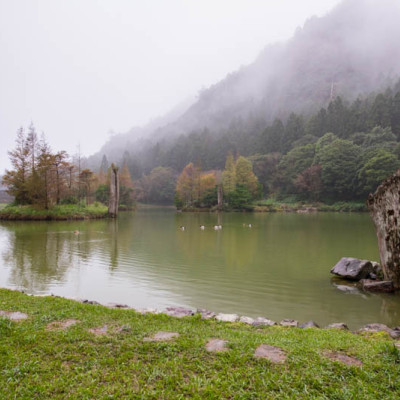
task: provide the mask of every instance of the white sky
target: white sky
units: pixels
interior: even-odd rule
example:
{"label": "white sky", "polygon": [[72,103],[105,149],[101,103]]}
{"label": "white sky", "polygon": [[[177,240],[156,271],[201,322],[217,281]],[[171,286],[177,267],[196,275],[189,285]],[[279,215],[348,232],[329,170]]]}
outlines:
{"label": "white sky", "polygon": [[44,131],[54,150],[67,150],[70,154],[75,153],[79,143],[84,154],[89,155],[97,151],[109,136],[109,131],[122,132],[165,113],[184,99],[197,94],[202,87],[207,87],[243,65],[250,64],[267,44],[288,39],[312,15],[324,15],[340,0],[108,0],[0,0],[0,173],[9,166],[7,151],[14,147],[15,133],[21,125],[27,127],[32,120],[39,132]]}

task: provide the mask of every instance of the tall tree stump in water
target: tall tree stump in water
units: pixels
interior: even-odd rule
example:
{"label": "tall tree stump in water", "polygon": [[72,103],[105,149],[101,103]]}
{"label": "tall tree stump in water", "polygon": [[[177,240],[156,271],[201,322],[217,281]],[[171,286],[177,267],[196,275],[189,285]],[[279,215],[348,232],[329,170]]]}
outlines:
{"label": "tall tree stump in water", "polygon": [[385,280],[389,280],[393,281],[395,289],[400,289],[400,169],[395,174],[387,179],[379,186],[374,194],[370,194],[368,198],[367,203],[369,210],[377,231],[378,243],[380,255],[380,260]]}
{"label": "tall tree stump in water", "polygon": [[108,212],[109,216],[114,217],[116,217],[118,213],[119,195],[119,180],[118,167],[117,167],[113,164],[111,165],[110,186],[109,203]]}

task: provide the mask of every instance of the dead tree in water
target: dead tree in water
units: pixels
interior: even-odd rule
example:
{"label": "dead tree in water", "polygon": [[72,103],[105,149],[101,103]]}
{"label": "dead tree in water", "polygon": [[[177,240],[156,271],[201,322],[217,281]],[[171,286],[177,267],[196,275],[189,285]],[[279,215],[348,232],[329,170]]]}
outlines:
{"label": "dead tree in water", "polygon": [[119,180],[118,167],[116,167],[113,163],[111,166],[110,184],[110,188],[109,203],[108,212],[109,216],[114,217],[116,217],[118,213],[119,195]]}
{"label": "dead tree in water", "polygon": [[379,186],[374,194],[370,194],[367,202],[369,210],[377,231],[378,243],[380,255],[380,260],[385,280],[392,280],[395,288],[400,290],[400,169],[395,174],[387,179]]}

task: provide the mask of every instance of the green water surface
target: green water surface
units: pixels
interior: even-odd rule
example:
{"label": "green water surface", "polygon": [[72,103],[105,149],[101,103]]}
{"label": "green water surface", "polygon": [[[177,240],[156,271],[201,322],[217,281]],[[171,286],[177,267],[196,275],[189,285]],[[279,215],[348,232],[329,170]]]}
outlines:
{"label": "green water surface", "polygon": [[[264,316],[278,321],[284,318],[292,318],[301,321],[312,319],[322,326],[332,322],[347,322],[352,329],[371,322],[380,322],[393,326],[400,324],[400,295],[365,294],[353,288],[348,289],[332,279],[329,269],[343,256],[378,260],[377,242],[373,225],[368,214],[342,213],[290,214],[225,213],[221,214],[197,213],[177,213],[173,210],[155,208],[121,214],[117,220],[72,221],[68,222],[9,222],[0,224],[0,286],[21,289],[34,294],[54,294],[68,297],[85,298],[102,302],[121,302],[136,307],[153,307],[161,309],[174,305],[252,316]],[[213,226],[220,224],[223,230],[214,231]],[[202,231],[199,225],[206,225]]]}

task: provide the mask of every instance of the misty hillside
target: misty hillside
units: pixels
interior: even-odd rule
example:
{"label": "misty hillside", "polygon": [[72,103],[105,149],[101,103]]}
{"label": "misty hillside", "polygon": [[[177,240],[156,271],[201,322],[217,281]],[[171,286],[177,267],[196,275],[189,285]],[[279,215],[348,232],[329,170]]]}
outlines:
{"label": "misty hillside", "polygon": [[232,124],[238,125],[249,135],[264,128],[276,118],[284,120],[293,112],[309,115],[322,107],[326,107],[332,98],[339,96],[350,101],[361,95],[383,90],[394,83],[400,75],[400,46],[398,42],[400,35],[400,6],[393,0],[345,0],[324,17],[312,17],[300,28],[288,42],[269,46],[264,49],[254,63],[230,74],[224,79],[202,92],[196,102],[187,109],[181,108],[160,123],[113,137],[97,154],[88,159],[91,167],[98,168],[103,154],[111,161],[120,162],[125,150],[132,156],[150,145],[150,137],[154,142],[166,137],[174,137],[206,129],[213,135],[224,135]]}

